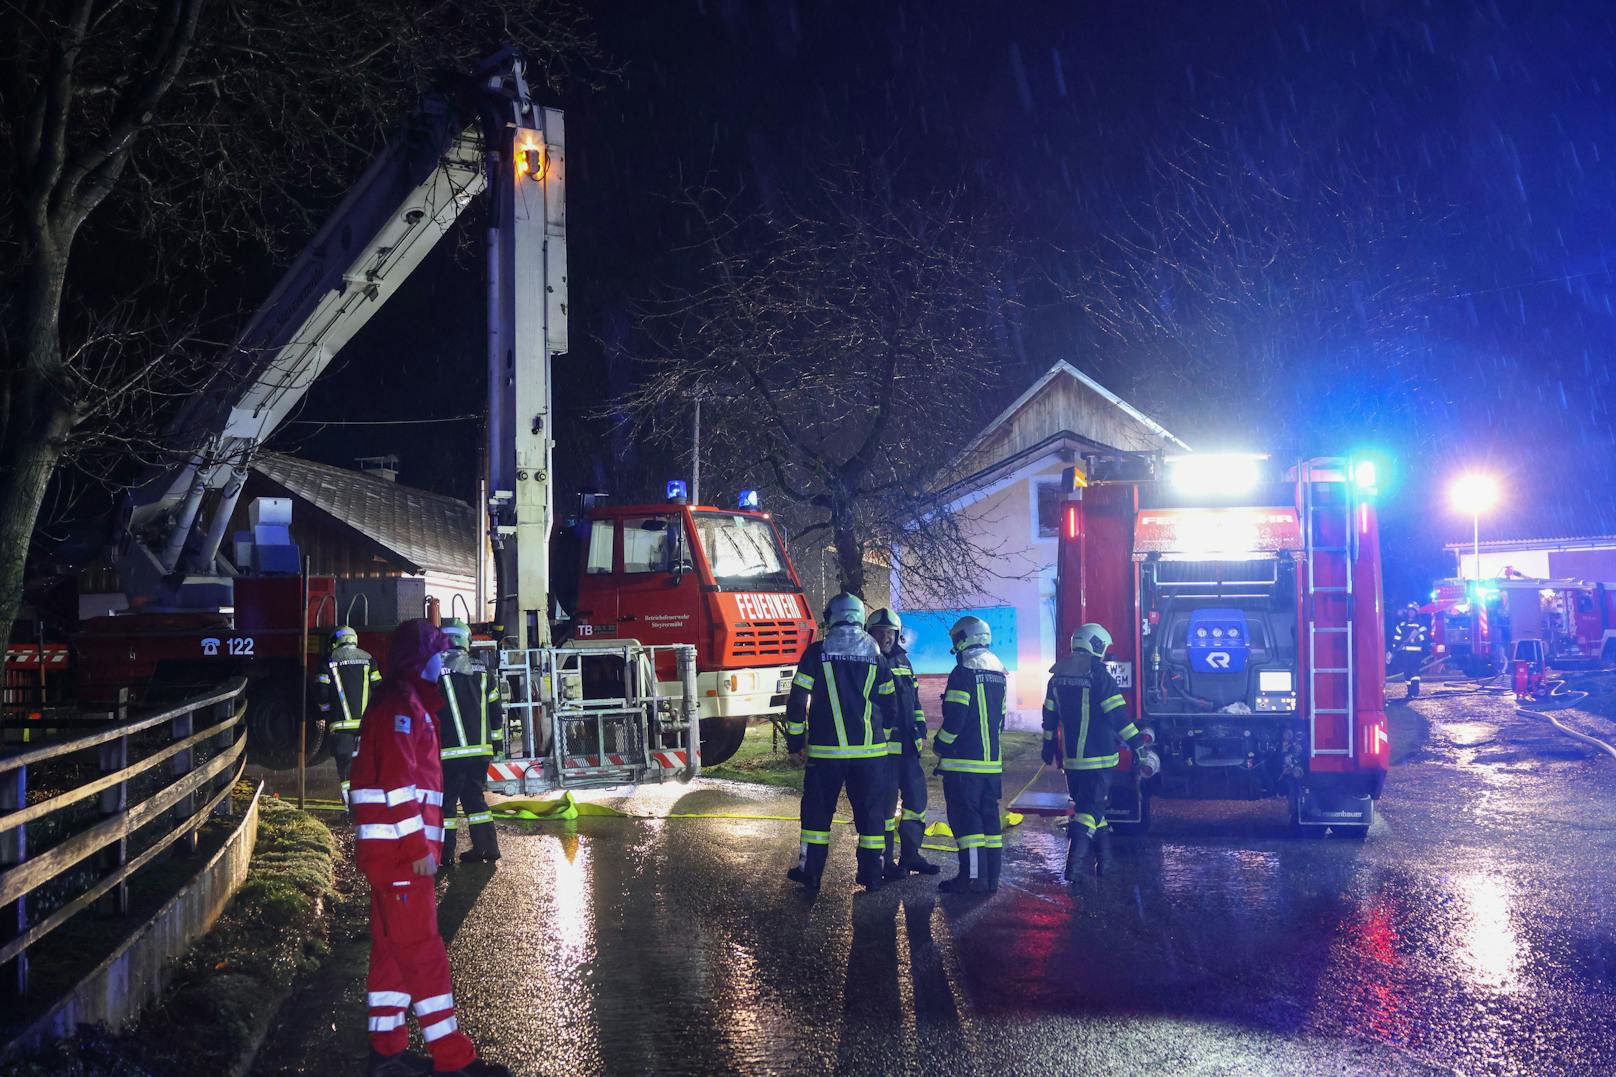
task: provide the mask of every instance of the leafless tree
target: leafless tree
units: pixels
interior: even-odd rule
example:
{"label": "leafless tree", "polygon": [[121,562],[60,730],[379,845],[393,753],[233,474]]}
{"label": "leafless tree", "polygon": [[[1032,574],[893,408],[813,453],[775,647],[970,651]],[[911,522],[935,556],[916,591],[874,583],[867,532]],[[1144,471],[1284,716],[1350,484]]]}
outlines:
{"label": "leafless tree", "polygon": [[541,75],[556,80],[598,59],[578,13],[567,5],[529,0],[355,0],[333,5],[280,0],[0,0],[0,158],[8,174],[0,188],[0,637],[7,637],[22,596],[24,564],[42,500],[65,451],[130,436],[142,414],[161,407],[165,392],[181,391],[202,359],[167,327],[199,317],[209,278],[246,253],[299,243],[420,92],[443,71],[460,71],[507,41],[522,49]]}
{"label": "leafless tree", "polygon": [[707,400],[702,434],[704,479],[763,488],[771,495],[797,546],[833,544],[842,589],[863,595],[868,555],[894,562],[923,589],[936,596],[958,596],[985,573],[991,556],[932,491],[939,472],[978,430],[986,399],[997,390],[1009,293],[1010,245],[971,209],[967,192],[956,188],[912,199],[894,194],[879,163],[825,172],[800,201],[783,200],[748,213],[709,188],[689,198],[698,238],[688,251],[699,263],[695,287],[652,302],[639,322],[647,348],[638,385],[620,407],[640,438],[676,451],[688,444],[691,400]]}

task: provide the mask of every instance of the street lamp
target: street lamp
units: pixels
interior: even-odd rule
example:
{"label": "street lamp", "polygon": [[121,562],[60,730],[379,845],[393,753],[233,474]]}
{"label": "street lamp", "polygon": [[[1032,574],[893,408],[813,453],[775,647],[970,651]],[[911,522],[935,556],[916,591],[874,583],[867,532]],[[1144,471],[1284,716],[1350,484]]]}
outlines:
{"label": "street lamp", "polygon": [[1481,579],[1481,568],[1479,554],[1479,516],[1495,505],[1499,495],[1498,483],[1492,476],[1477,472],[1461,475],[1453,484],[1450,490],[1450,500],[1456,510],[1472,514],[1473,526],[1473,553],[1478,584]]}

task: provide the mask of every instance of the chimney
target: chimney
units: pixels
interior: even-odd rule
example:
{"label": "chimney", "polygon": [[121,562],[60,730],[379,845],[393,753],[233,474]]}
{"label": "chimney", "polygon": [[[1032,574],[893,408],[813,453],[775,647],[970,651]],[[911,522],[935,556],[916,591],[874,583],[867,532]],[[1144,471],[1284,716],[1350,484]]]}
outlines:
{"label": "chimney", "polygon": [[398,457],[392,453],[387,455],[357,458],[360,469],[365,474],[390,482],[396,482],[398,471]]}

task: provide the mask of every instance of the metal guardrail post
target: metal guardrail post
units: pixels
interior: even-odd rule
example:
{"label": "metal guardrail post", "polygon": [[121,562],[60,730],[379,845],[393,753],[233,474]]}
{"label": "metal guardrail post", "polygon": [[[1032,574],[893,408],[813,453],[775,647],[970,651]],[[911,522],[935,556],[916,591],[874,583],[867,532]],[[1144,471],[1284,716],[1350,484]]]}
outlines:
{"label": "metal guardrail post", "polygon": [[[177,753],[169,762],[167,768],[170,778],[177,781],[193,770],[193,749],[187,748]],[[170,738],[175,741],[183,740],[194,732],[195,711],[189,711],[170,720]],[[176,824],[192,815],[195,810],[195,792],[184,796],[173,807],[170,817]],[[181,851],[181,856],[195,853],[198,847],[198,831],[193,829],[175,847]]]}
{"label": "metal guardrail post", "polygon": [[[16,810],[26,806],[27,766],[19,766],[9,774],[0,776],[0,810]],[[8,941],[24,933],[28,928],[27,897],[23,896],[0,911],[0,942]],[[27,859],[26,823],[0,835],[0,866],[9,867],[23,863]],[[4,986],[20,996],[28,992],[28,955],[24,950],[14,958],[10,970],[4,970],[3,979]]]}
{"label": "metal guardrail post", "polygon": [[[99,746],[100,768],[104,775],[124,770],[129,764],[128,753],[128,737],[122,737]],[[128,808],[127,782],[120,782],[99,794],[99,813],[103,818],[120,815]],[[127,862],[128,838],[121,838],[108,846],[99,857],[104,874],[116,874]],[[104,912],[121,916],[128,914],[128,891],[126,883],[119,883],[106,896],[103,903]]]}

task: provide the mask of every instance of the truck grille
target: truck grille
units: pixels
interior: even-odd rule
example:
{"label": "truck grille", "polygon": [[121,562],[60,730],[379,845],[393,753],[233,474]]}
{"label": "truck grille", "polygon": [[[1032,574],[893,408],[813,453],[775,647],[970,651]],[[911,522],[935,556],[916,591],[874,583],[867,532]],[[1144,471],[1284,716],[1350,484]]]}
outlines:
{"label": "truck grille", "polygon": [[755,621],[735,629],[732,644],[733,656],[741,659],[758,658],[780,659],[784,663],[795,662],[806,644],[800,623],[791,621]]}

